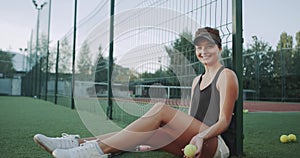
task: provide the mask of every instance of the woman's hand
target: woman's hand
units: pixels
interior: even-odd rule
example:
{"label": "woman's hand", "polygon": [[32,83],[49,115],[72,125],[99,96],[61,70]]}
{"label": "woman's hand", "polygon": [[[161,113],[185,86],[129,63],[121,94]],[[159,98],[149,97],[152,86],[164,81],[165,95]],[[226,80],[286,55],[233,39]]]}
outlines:
{"label": "woman's hand", "polygon": [[[200,158],[203,145],[204,141],[203,137],[201,137],[197,135],[196,135],[191,139],[190,144],[191,144],[195,145],[197,148],[196,153],[195,151],[195,156],[193,157],[198,158]],[[189,157],[183,156],[186,158],[187,158]]]}

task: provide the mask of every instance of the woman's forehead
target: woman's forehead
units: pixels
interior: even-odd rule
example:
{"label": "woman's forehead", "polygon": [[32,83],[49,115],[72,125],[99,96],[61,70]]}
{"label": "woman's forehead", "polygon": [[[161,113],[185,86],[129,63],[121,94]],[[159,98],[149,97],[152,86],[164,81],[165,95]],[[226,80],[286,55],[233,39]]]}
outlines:
{"label": "woman's forehead", "polygon": [[214,43],[208,40],[204,39],[202,40],[200,40],[200,41],[196,43],[195,47],[199,47],[209,45],[216,45],[216,43]]}

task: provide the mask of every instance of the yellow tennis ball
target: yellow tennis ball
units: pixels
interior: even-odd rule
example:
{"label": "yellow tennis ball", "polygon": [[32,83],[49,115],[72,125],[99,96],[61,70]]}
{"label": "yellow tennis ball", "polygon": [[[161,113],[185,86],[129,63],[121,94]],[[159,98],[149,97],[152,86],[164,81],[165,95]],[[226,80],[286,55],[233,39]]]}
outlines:
{"label": "yellow tennis ball", "polygon": [[195,153],[196,153],[197,147],[195,145],[189,144],[185,146],[184,151],[184,155],[188,157],[194,157]]}
{"label": "yellow tennis ball", "polygon": [[280,142],[282,143],[286,143],[290,140],[289,139],[287,135],[281,135],[280,138]]}
{"label": "yellow tennis ball", "polygon": [[292,134],[289,134],[288,136],[288,140],[292,142],[295,142],[297,140],[296,135]]}

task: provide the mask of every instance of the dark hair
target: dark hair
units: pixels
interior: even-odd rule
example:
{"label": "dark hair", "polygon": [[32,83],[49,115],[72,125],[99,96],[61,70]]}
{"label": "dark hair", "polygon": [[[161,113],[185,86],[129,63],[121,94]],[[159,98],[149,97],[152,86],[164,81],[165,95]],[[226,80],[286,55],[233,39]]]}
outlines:
{"label": "dark hair", "polygon": [[204,38],[216,44],[220,48],[222,48],[222,41],[220,37],[219,30],[214,28],[208,27],[203,27],[205,28],[200,28],[195,32],[195,36],[194,43],[195,45],[200,39]]}

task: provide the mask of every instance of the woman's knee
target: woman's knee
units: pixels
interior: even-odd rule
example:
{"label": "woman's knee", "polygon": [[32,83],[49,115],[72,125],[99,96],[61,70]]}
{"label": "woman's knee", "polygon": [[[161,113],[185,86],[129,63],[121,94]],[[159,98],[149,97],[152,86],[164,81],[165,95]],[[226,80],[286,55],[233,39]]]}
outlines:
{"label": "woman's knee", "polygon": [[170,112],[171,108],[170,106],[163,103],[158,103],[154,104],[154,106],[152,108],[158,111],[162,114],[164,114]]}
{"label": "woman's knee", "polygon": [[158,116],[164,115],[165,112],[168,111],[169,106],[163,103],[158,103],[154,104],[152,108],[144,115],[144,117],[155,116],[153,115]]}

